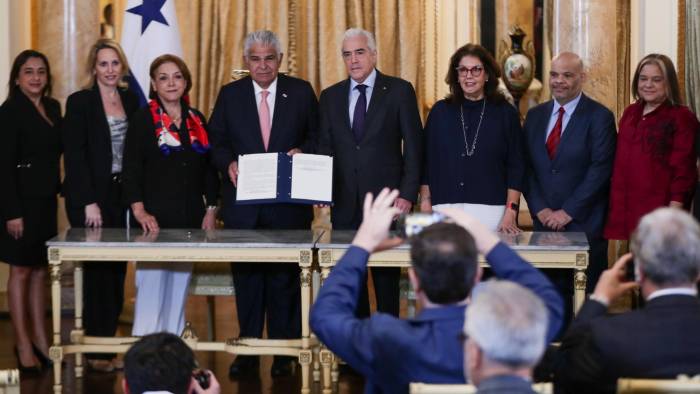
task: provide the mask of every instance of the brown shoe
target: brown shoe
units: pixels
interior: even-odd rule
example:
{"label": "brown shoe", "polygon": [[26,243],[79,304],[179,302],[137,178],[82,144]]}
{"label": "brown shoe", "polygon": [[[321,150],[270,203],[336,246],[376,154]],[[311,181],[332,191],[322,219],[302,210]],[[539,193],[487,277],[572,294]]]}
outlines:
{"label": "brown shoe", "polygon": [[86,361],[90,370],[97,372],[106,373],[110,373],[115,370],[114,366],[110,360],[96,359],[90,359]]}

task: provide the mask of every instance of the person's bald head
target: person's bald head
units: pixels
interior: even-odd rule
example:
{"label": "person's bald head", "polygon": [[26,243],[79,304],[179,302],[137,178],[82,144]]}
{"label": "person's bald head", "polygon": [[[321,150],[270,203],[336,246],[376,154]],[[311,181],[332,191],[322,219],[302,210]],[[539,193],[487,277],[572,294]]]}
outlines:
{"label": "person's bald head", "polygon": [[550,71],[550,89],[554,98],[561,105],[568,103],[580,94],[585,77],[583,62],[577,54],[570,52],[562,52],[552,59]]}

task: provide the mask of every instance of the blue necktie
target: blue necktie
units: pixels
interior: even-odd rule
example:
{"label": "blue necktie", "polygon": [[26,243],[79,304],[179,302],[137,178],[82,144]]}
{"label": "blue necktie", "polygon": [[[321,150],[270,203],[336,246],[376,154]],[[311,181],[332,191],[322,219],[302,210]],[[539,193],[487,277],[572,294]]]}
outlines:
{"label": "blue necktie", "polygon": [[360,93],[358,98],[354,109],[352,129],[355,138],[356,144],[360,142],[364,134],[364,124],[365,120],[367,103],[366,98],[366,91],[367,85],[360,84],[355,87]]}

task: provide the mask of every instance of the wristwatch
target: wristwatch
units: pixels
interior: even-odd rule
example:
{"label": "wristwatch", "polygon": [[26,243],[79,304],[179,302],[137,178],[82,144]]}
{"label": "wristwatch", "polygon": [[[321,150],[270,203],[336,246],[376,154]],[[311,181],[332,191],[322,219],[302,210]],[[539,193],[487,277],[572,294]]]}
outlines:
{"label": "wristwatch", "polygon": [[508,202],[508,208],[514,210],[515,212],[519,212],[519,204],[518,204],[514,202],[510,202],[509,204]]}

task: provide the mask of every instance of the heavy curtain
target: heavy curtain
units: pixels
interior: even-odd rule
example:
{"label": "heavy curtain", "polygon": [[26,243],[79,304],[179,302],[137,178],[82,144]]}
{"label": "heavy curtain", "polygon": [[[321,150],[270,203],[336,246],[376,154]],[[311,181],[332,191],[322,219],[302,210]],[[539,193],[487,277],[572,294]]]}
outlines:
{"label": "heavy curtain", "polygon": [[684,54],[685,65],[684,69],[685,89],[687,104],[696,115],[700,113],[700,75],[697,70],[700,70],[700,4],[696,1],[687,1],[685,4],[685,26],[679,26],[679,29],[685,29],[685,39]]}
{"label": "heavy curtain", "polygon": [[[175,0],[185,59],[192,72],[194,85],[191,93],[192,103],[206,114],[210,114],[220,87],[231,80],[231,70],[243,68],[243,39],[248,32],[260,29],[274,30],[282,42],[284,57],[281,69],[289,74],[308,80],[318,92],[347,76],[340,53],[343,32],[350,27],[360,27],[375,33],[378,50],[378,69],[384,73],[401,77],[413,83],[421,103],[423,90],[419,83],[420,58],[424,25],[420,15],[426,0],[198,0]],[[126,0],[115,0],[117,31],[119,35]]]}

